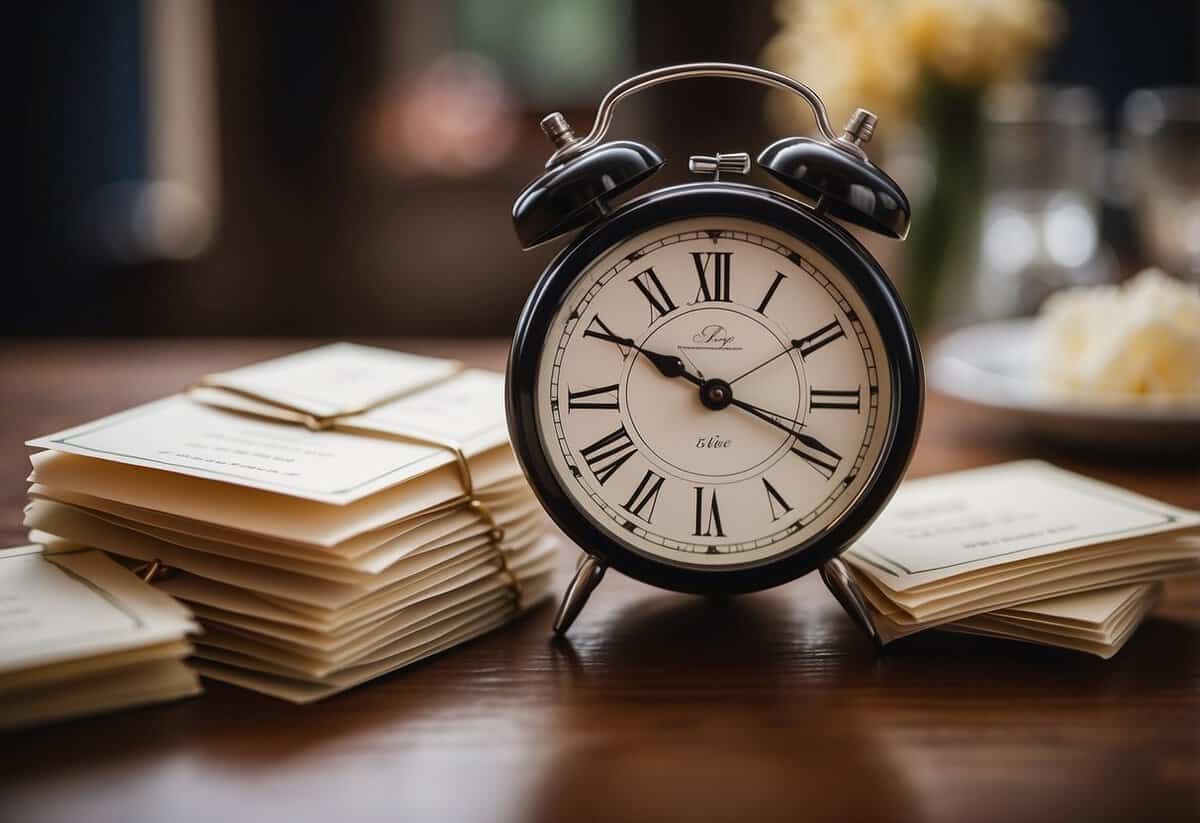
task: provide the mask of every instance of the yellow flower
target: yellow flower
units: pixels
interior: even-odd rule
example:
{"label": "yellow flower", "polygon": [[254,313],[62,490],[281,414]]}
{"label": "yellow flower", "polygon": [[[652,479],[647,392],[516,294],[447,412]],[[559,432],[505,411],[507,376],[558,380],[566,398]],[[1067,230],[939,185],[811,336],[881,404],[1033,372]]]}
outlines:
{"label": "yellow flower", "polygon": [[1061,27],[1058,8],[1040,0],[905,0],[895,5],[898,34],[909,46],[916,60],[933,71],[949,84],[970,87],[1013,79],[1025,73],[1033,56],[1052,41]]}
{"label": "yellow flower", "polygon": [[[905,52],[905,43],[893,35],[895,22],[886,3],[875,0],[853,3],[801,3],[792,1],[779,6],[784,22],[780,32],[767,46],[765,57],[767,63],[813,87],[826,103],[836,128],[860,105],[869,108],[888,120],[909,98],[916,79],[913,70],[914,64]],[[778,96],[770,101],[775,114],[794,124],[802,118],[812,123],[805,104],[799,98]]]}
{"label": "yellow flower", "polygon": [[[977,88],[1023,75],[1038,52],[1051,42],[1062,26],[1057,7],[1043,0],[797,0],[783,0],[776,6],[782,29],[764,50],[767,64],[812,86],[824,99],[836,126],[859,105],[873,110],[887,123],[910,117],[922,83],[931,77],[961,88]],[[772,112],[794,126],[804,114],[802,100],[772,99]]]}

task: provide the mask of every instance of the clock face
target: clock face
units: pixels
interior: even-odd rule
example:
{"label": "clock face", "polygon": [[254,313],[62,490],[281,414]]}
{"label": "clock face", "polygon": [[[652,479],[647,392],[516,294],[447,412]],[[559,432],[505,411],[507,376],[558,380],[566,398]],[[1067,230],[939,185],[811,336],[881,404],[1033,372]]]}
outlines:
{"label": "clock face", "polygon": [[708,567],[761,563],[789,553],[823,534],[851,510],[883,459],[891,428],[893,381],[878,325],[850,280],[809,244],[767,225],[739,218],[707,217],[672,221],[626,239],[595,260],[574,282],[549,326],[537,377],[535,419],[544,452],[574,506],[617,543],[668,564]]}

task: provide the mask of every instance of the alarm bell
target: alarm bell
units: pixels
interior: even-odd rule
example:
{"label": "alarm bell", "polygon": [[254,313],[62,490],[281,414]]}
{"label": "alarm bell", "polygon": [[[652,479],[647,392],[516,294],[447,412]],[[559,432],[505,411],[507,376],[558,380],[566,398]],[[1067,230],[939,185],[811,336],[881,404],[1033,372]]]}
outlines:
{"label": "alarm bell", "polygon": [[875,165],[851,155],[827,143],[804,137],[788,137],[771,144],[758,157],[758,165],[788,187],[817,201],[815,209],[834,217],[892,238],[903,239],[907,234],[911,212],[908,199],[896,182]]}
{"label": "alarm bell", "polygon": [[[589,223],[610,211],[608,201],[641,182],[660,169],[665,162],[655,149],[634,141],[620,140],[601,144],[560,163],[535,180],[518,195],[513,207],[514,226],[523,249],[527,250]],[[543,127],[558,146],[567,146],[574,138],[560,115],[551,115],[543,121]]]}

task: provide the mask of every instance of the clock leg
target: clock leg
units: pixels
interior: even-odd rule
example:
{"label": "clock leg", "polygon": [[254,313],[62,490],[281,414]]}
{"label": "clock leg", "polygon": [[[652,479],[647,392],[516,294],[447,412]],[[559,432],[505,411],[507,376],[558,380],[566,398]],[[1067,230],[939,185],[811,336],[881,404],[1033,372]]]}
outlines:
{"label": "clock leg", "polygon": [[865,597],[847,570],[844,561],[836,557],[826,562],[820,569],[820,574],[827,587],[849,615],[864,631],[874,643],[877,649],[882,649],[883,641],[871,618],[869,608]]}
{"label": "clock leg", "polygon": [[602,578],[607,566],[593,555],[584,554],[578,566],[574,576],[565,593],[555,617],[553,629],[556,634],[565,634],[582,609],[590,595]]}

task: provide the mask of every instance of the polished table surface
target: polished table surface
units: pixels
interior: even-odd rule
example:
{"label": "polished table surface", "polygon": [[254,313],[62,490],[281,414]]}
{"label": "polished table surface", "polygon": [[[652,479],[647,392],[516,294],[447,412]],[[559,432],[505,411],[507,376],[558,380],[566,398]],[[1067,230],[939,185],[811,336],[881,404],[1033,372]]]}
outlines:
{"label": "polished table surface", "polygon": [[[21,821],[452,820],[744,820],[775,819],[989,821],[1197,819],[1200,806],[1200,583],[1171,582],[1163,605],[1112,661],[1025,645],[930,632],[876,653],[813,575],[775,590],[724,601],[660,592],[611,573],[598,589],[564,645],[549,642],[550,604],[482,639],[319,704],[301,708],[214,682],[200,698],[6,735],[0,791],[0,820]],[[20,523],[28,461],[22,441],[177,390],[196,376],[312,345],[313,340],[97,341],[0,342],[0,546],[26,542]],[[1062,451],[1020,438],[1003,420],[932,394],[911,477],[1035,455],[1189,508],[1200,508],[1200,471],[1193,457],[1104,456]],[[504,342],[383,341],[383,345],[461,358],[475,365],[502,368]],[[564,544],[559,590],[576,554]]]}

